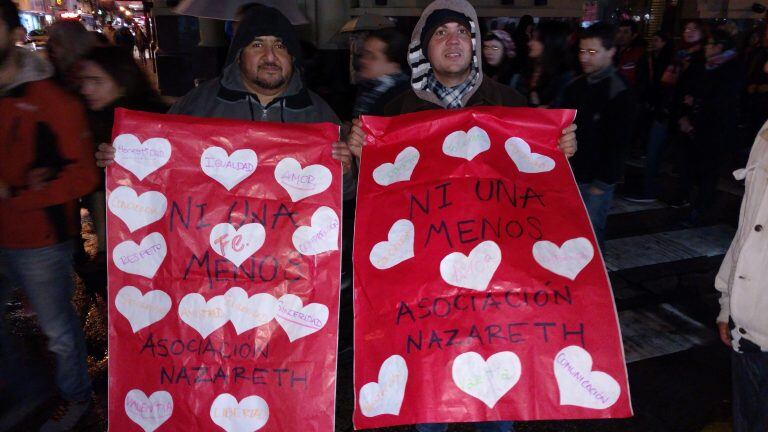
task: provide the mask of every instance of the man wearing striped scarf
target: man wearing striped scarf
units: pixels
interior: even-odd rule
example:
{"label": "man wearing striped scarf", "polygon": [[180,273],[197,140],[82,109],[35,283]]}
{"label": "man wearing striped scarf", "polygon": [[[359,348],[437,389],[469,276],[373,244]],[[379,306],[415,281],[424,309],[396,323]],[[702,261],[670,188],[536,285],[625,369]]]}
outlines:
{"label": "man wearing striped scarf", "polygon": [[[480,106],[495,106],[524,107],[528,105],[525,98],[513,89],[489,79],[483,80],[481,64],[481,42],[479,36],[479,22],[474,8],[465,0],[434,0],[424,11],[414,30],[408,53],[408,62],[412,70],[411,88],[387,104],[383,111],[384,115],[395,115],[433,109],[451,109]],[[359,119],[354,119],[348,142],[350,149],[355,156],[360,157],[365,138]],[[559,148],[569,157],[576,152],[575,124],[565,129],[558,142]],[[513,423],[506,421],[476,423],[477,430],[481,432],[513,432]],[[420,424],[415,426],[417,432],[445,432],[448,424]]]}

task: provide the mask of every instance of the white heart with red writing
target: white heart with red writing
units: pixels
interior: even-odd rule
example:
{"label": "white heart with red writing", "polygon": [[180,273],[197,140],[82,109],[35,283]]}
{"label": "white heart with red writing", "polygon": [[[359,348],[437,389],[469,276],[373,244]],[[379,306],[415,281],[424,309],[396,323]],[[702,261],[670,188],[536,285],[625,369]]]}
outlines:
{"label": "white heart with red writing", "polygon": [[214,226],[209,237],[209,243],[215,252],[233,263],[238,267],[247,259],[260,249],[265,242],[266,234],[263,225],[256,223],[246,224],[237,229],[231,224],[227,223],[221,223]]}
{"label": "white heart with red writing", "polygon": [[394,163],[385,163],[374,169],[373,174],[374,181],[378,184],[383,186],[387,186],[397,182],[410,180],[412,174],[419,160],[420,154],[416,148],[412,147],[407,147],[396,156]]}
{"label": "white heart with red writing", "polygon": [[246,397],[239,402],[233,395],[225,393],[216,397],[211,406],[210,415],[213,422],[227,432],[255,432],[262,428],[267,422],[269,418],[269,408],[267,403],[263,398],[254,395]]}
{"label": "white heart with red writing", "polygon": [[414,243],[415,229],[413,223],[406,219],[400,219],[393,224],[388,233],[388,240],[377,243],[372,249],[369,255],[370,262],[378,269],[388,269],[404,261],[414,257]]}
{"label": "white heart with red writing", "polygon": [[164,237],[160,233],[156,232],[148,235],[138,244],[130,240],[125,241],[119,244],[114,248],[112,253],[113,261],[118,268],[124,272],[141,276],[152,279],[163,262],[167,254],[167,249]]}
{"label": "white heart with red writing", "polygon": [[276,180],[289,194],[293,202],[296,202],[307,197],[323,192],[329,187],[332,181],[332,173],[327,167],[317,164],[308,166],[303,169],[301,165],[296,159],[290,158],[283,158],[276,166],[274,175]]}
{"label": "white heart with red writing", "polygon": [[222,148],[214,146],[206,149],[203,153],[200,160],[202,171],[207,175],[221,184],[228,190],[230,190],[245,179],[255,172],[258,161],[257,155],[252,149],[245,149],[237,150],[229,154]]}
{"label": "white heart with red writing", "polygon": [[108,204],[110,211],[126,224],[130,231],[133,232],[152,223],[161,219],[164,215],[167,209],[167,199],[161,192],[149,191],[139,195],[132,188],[125,186],[119,186],[110,193]]}
{"label": "white heart with red writing", "polygon": [[274,318],[276,311],[276,305],[277,301],[274,296],[267,293],[258,293],[249,297],[247,293],[243,288],[237,287],[231,287],[224,295],[229,313],[230,320],[235,328],[238,335],[252,329],[268,323]]}
{"label": "white heart with red writing", "polygon": [[480,291],[485,291],[494,274],[501,262],[501,251],[498,245],[494,242],[489,240],[479,244],[470,252],[468,256],[459,252],[455,252],[448,255],[440,262],[440,273],[444,281],[449,284],[455,286]]}
{"label": "white heart with red writing", "polygon": [[584,267],[590,263],[594,256],[594,249],[591,242],[587,238],[579,237],[564,242],[561,247],[549,241],[537,241],[533,246],[532,254],[535,260],[542,267],[558,275],[574,280]]}
{"label": "white heart with red writing", "polygon": [[475,126],[470,129],[466,132],[462,131],[455,131],[448,135],[444,140],[442,148],[445,155],[465,159],[470,161],[479,154],[490,149],[490,139],[486,131],[479,127]]}
{"label": "white heart with red writing", "polygon": [[334,251],[339,249],[339,219],[334,210],[324,206],[319,208],[312,214],[310,226],[301,226],[295,230],[292,239],[293,244],[297,251],[303,255],[315,255],[330,251]]}
{"label": "white heart with red writing", "polygon": [[170,310],[172,306],[172,302],[170,296],[164,292],[159,290],[152,290],[143,295],[138,288],[131,286],[125,286],[119,290],[115,298],[115,307],[129,322],[134,333],[152,324],[161,320]]}
{"label": "white heart with red writing", "polygon": [[529,143],[518,137],[511,137],[505,143],[505,148],[508,154],[515,164],[520,172],[527,173],[539,173],[551,171],[555,166],[555,161],[550,157],[540,154],[532,152]]}
{"label": "white heart with red writing", "polygon": [[408,369],[404,358],[399,355],[392,355],[383,362],[378,373],[378,381],[365,384],[360,391],[358,400],[361,412],[365,417],[371,417],[386,414],[398,415],[401,408],[404,397],[405,389],[408,377]]}
{"label": "white heart with red writing", "polygon": [[142,143],[134,134],[121,134],[114,139],[113,146],[115,149],[115,162],[135,175],[139,180],[143,180],[147,176],[167,163],[171,155],[171,144],[167,139],[161,138],[150,138]]}
{"label": "white heart with red writing", "polygon": [[497,402],[519,381],[522,371],[520,359],[516,354],[510,351],[503,351],[492,355],[486,360],[479,354],[475,352],[467,352],[455,357],[452,367],[452,377],[454,382],[460,390],[482,401],[489,409],[493,409]]}
{"label": "white heart with red writing", "polygon": [[561,405],[570,405],[593,409],[606,409],[613,405],[618,399],[621,393],[621,389],[617,381],[604,372],[592,370],[593,362],[591,355],[581,347],[573,345],[562,349],[554,359],[554,372],[558,385]]}
{"label": "white heart with red writing", "polygon": [[276,312],[276,321],[284,330],[288,336],[291,342],[312,334],[322,329],[325,325],[328,319],[329,313],[327,306],[319,303],[313,303],[303,306],[302,300],[297,296],[290,294],[285,294],[277,301]]}
{"label": "white heart with red writing", "polygon": [[230,319],[230,314],[226,299],[224,295],[216,296],[207,301],[201,294],[191,293],[183,297],[178,306],[178,313],[181,320],[194,329],[204,338],[212,333],[227,323]]}
{"label": "white heart with red writing", "polygon": [[128,417],[146,432],[153,432],[170,418],[173,412],[173,399],[170,393],[166,391],[157,391],[153,393],[148,397],[142,390],[134,389],[129,391],[126,395],[124,403],[125,411]]}

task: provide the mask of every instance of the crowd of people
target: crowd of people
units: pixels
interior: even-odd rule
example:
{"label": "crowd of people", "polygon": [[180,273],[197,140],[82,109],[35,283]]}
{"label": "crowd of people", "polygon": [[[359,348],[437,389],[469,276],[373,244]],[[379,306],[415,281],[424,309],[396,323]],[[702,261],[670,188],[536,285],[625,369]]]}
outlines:
{"label": "crowd of people", "polygon": [[[747,136],[755,136],[768,116],[768,30],[758,26],[742,37],[729,26],[709,26],[700,21],[686,21],[679,35],[658,32],[646,43],[635,21],[627,20],[614,25],[602,21],[582,29],[569,22],[522,17],[513,30],[484,30],[471,3],[463,0],[436,0],[423,11],[410,39],[395,29],[376,30],[365,37],[359,62],[358,93],[351,113],[340,113],[342,118],[353,117],[331,149],[344,168],[345,215],[353,215],[357,166],[365,139],[358,115],[396,115],[425,110],[494,106],[578,109],[574,124],[563,130],[557,147],[568,157],[600,245],[604,244],[607,215],[617,186],[623,182],[625,161],[631,149],[639,148],[646,161],[642,185],[627,198],[646,203],[663,196],[676,206],[693,205],[685,224],[700,224],[714,205],[718,178]],[[82,328],[71,304],[73,259],[90,263],[80,275],[93,296],[106,297],[105,199],[99,170],[114,160],[114,149],[110,144],[114,110],[118,108],[253,121],[342,123],[332,108],[305,84],[301,45],[292,24],[276,9],[257,5],[244,10],[220,76],[199,86],[169,107],[153,88],[134,57],[133,44],[118,43],[117,34],[98,37],[75,22],[59,22],[51,27],[48,60],[14,46],[22,27],[13,1],[0,0],[0,313],[14,287],[22,288],[56,359],[56,382],[61,401],[41,431],[70,431],[92,405]],[[718,283],[724,312],[718,319],[726,344],[737,334],[736,355],[742,370],[763,371],[734,382],[736,431],[765,431],[768,420],[768,383],[768,324],[761,315],[730,306],[730,293],[737,289],[766,301],[755,286],[736,285],[733,274],[724,269]],[[39,404],[38,383],[27,374],[0,322],[0,389],[14,388],[0,397],[11,414],[0,417],[0,428],[21,419]],[[81,205],[89,209],[96,227],[98,250],[95,258],[83,257],[79,213]],[[661,189],[662,162],[670,161],[680,177],[680,188],[665,196]],[[350,284],[351,220],[345,217],[343,286]],[[513,431],[512,422],[477,424],[482,431]],[[736,268],[743,243],[732,248],[727,261]],[[445,431],[447,424],[416,425],[418,431]],[[757,346],[757,354],[745,361],[740,350]],[[350,325],[350,317],[341,317],[341,326]]]}

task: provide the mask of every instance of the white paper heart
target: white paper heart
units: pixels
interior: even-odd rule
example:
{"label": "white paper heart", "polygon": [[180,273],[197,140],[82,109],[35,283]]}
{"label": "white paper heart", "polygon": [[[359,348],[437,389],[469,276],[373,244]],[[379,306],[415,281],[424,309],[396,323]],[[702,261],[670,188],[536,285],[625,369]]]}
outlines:
{"label": "white paper heart", "polygon": [[232,287],[224,294],[229,312],[230,320],[234,326],[238,335],[252,329],[268,323],[275,317],[277,299],[271,295],[266,293],[259,293],[249,297],[246,291],[239,287]]}
{"label": "white paper heart", "polygon": [[167,249],[164,237],[159,233],[155,232],[147,235],[138,246],[134,241],[128,240],[119,244],[114,248],[112,253],[113,261],[118,268],[124,272],[139,275],[147,278],[152,279],[163,262],[167,254]]}
{"label": "white paper heart", "polygon": [[268,405],[264,399],[258,396],[253,395],[245,398],[238,402],[236,398],[230,394],[225,393],[216,397],[211,406],[210,415],[213,422],[227,432],[255,432],[262,428],[267,422],[269,418],[269,409]]}
{"label": "white paper heart", "polygon": [[224,186],[227,190],[231,190],[235,186],[255,172],[258,161],[257,155],[252,149],[242,149],[234,151],[230,156],[223,148],[213,146],[206,149],[201,156],[200,163],[203,172]]}
{"label": "white paper heart", "polygon": [[167,139],[161,138],[150,138],[142,143],[135,135],[129,134],[121,134],[114,139],[113,146],[115,149],[115,162],[132,173],[141,181],[150,174],[164,165],[169,161],[171,154],[171,144]]}
{"label": "white paper heart", "polygon": [[324,206],[317,209],[313,214],[311,218],[311,226],[301,226],[295,230],[292,239],[293,244],[297,251],[303,255],[315,255],[330,251],[334,251],[339,249],[339,218],[333,209]]}
{"label": "white paper heart", "polygon": [[373,174],[374,181],[378,184],[383,186],[387,186],[397,182],[410,180],[412,174],[419,160],[420,154],[416,148],[412,147],[407,147],[396,156],[394,163],[385,163],[374,169]]}
{"label": "white paper heart", "polygon": [[533,256],[537,263],[544,268],[554,273],[565,277],[574,280],[583,268],[590,263],[594,256],[594,249],[591,242],[587,238],[579,237],[567,241],[560,247],[553,243],[548,241],[539,241],[535,243],[532,250]]}
{"label": "white paper heart", "polygon": [[227,259],[239,267],[242,263],[261,248],[265,241],[266,234],[263,226],[258,223],[254,223],[246,224],[237,229],[231,224],[225,223],[221,223],[214,226],[209,237],[209,242],[214,251],[218,254]]}
{"label": "white paper heart", "polygon": [[115,307],[129,322],[134,333],[152,324],[161,320],[170,310],[172,306],[172,302],[170,296],[164,292],[159,290],[153,290],[142,295],[141,291],[135,287],[131,286],[125,286],[119,290],[115,298]]}
{"label": "white paper heart", "polygon": [[398,355],[392,355],[382,363],[378,375],[378,381],[365,384],[360,391],[358,400],[361,412],[365,417],[371,417],[386,414],[398,415],[404,398],[405,389],[408,377],[408,369],[404,358]]}
{"label": "white paper heart", "polygon": [[414,241],[415,229],[413,223],[406,219],[400,219],[393,224],[388,233],[388,240],[377,243],[372,249],[369,256],[370,261],[375,268],[379,269],[388,269],[408,259],[414,257]]}
{"label": "white paper heart", "polygon": [[482,128],[476,126],[471,128],[468,132],[460,131],[456,131],[450,134],[445,138],[442,149],[444,153],[449,156],[466,159],[470,161],[479,154],[490,149],[490,139],[488,135]]}
{"label": "white paper heart", "polygon": [[181,320],[194,329],[204,338],[208,337],[210,334],[224,325],[229,321],[230,315],[226,299],[224,295],[215,296],[206,302],[205,298],[201,295],[196,293],[190,293],[183,297],[178,306],[178,313]]}
{"label": "white paper heart", "polygon": [[161,219],[165,214],[167,207],[167,199],[161,192],[149,191],[137,196],[136,192],[132,188],[125,186],[119,186],[110,193],[108,204],[110,211],[126,224],[130,231],[133,232],[152,223]]}
{"label": "white paper heart", "polygon": [[453,363],[452,370],[453,381],[460,390],[478,399],[492,410],[496,403],[519,381],[522,371],[522,366],[519,358],[515,353],[508,351],[503,351],[490,356],[486,362],[480,354],[473,352],[466,352],[456,357]]}
{"label": "white paper heart", "polygon": [[527,173],[539,173],[551,171],[555,166],[555,161],[550,157],[540,154],[532,152],[529,144],[521,138],[515,137],[511,137],[505,143],[505,148],[508,154],[515,164],[520,172]]}
{"label": "white paper heart", "polygon": [[153,432],[171,417],[173,410],[173,400],[171,394],[166,391],[156,391],[148,398],[143,391],[136,389],[132,389],[126,395],[124,405],[125,411],[128,417],[146,432]]}
{"label": "white paper heart", "polygon": [[617,381],[606,373],[592,370],[593,362],[591,355],[581,347],[573,345],[562,349],[554,359],[554,372],[558,385],[561,405],[570,405],[593,409],[606,409],[613,405],[618,399],[621,393],[621,388]]}
{"label": "white paper heart", "polygon": [[296,159],[290,158],[284,158],[276,165],[275,172],[275,179],[289,194],[293,202],[296,202],[307,197],[323,192],[329,187],[332,181],[332,174],[330,170],[321,164],[310,165],[302,169],[301,165]]}
{"label": "white paper heart", "polygon": [[276,316],[276,321],[284,330],[288,336],[291,342],[312,334],[318,331],[324,327],[328,319],[329,313],[327,306],[319,303],[313,303],[303,306],[302,300],[297,296],[290,294],[285,294],[277,301]]}
{"label": "white paper heart", "polygon": [[476,246],[467,256],[459,252],[455,252],[448,255],[440,262],[440,273],[444,281],[449,284],[455,286],[480,291],[485,291],[494,274],[501,262],[501,251],[498,245],[492,241],[484,241]]}

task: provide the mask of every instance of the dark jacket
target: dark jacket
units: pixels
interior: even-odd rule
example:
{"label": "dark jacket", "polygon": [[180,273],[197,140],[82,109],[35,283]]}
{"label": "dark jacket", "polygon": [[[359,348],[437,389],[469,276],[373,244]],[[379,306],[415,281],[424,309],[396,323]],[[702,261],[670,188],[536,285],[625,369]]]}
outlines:
{"label": "dark jacket", "polygon": [[734,58],[713,69],[702,67],[695,71],[686,93],[693,97],[693,105],[686,108],[684,112],[689,118],[694,129],[694,140],[703,148],[712,151],[719,151],[726,150],[728,145],[733,139],[739,119],[740,98],[744,82],[744,68],[739,58]]}
{"label": "dark jacket", "polygon": [[637,112],[637,106],[625,81],[621,78],[612,66],[605,70],[589,75],[583,75],[576,79],[566,88],[563,100],[563,108],[578,109],[575,123],[579,125],[576,131],[579,149],[570,160],[577,183],[590,183],[596,180],[609,184],[616,184],[622,178],[625,154],[633,135],[633,128]]}
{"label": "dark jacket", "polygon": [[[485,79],[481,84],[477,90],[466,103],[466,107],[489,106],[525,107],[527,103],[526,98],[510,87],[498,83],[492,80]],[[442,107],[432,102],[424,100],[418,97],[413,89],[409,89],[385,106],[382,114],[386,116],[396,115],[434,109],[441,109]]]}
{"label": "dark jacket", "polygon": [[248,92],[243,84],[238,63],[233,63],[225,68],[220,78],[208,81],[188,93],[171,107],[169,114],[177,114],[237,120],[252,120],[291,123],[339,122],[338,118],[331,108],[317,95],[304,87],[299,72],[295,67],[290,83],[283,95],[276,98],[266,106],[262,106],[257,97]]}

